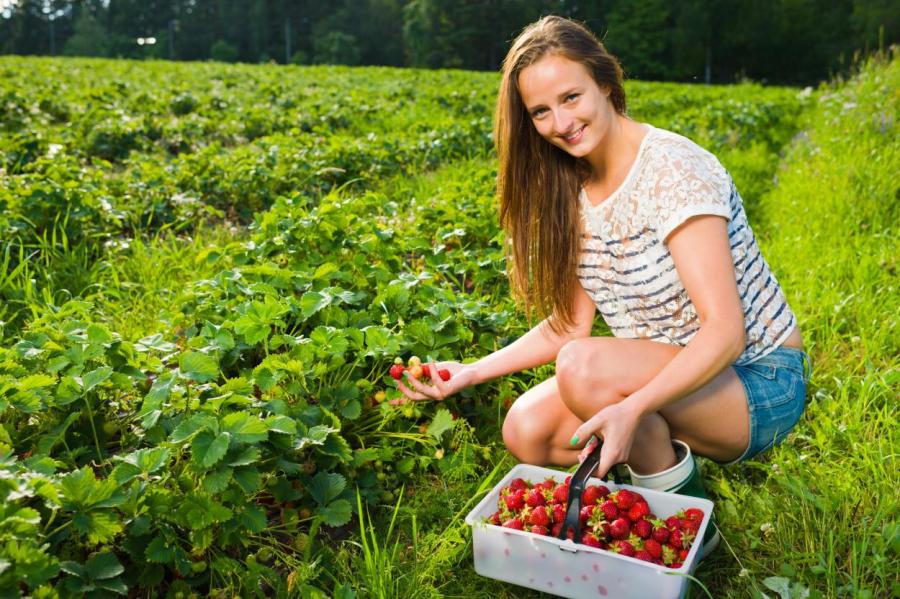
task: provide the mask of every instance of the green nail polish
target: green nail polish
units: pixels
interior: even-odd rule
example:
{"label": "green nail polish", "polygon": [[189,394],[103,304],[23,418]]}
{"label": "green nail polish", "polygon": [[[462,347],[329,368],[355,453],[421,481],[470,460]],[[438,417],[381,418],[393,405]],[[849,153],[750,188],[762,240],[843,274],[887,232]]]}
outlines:
{"label": "green nail polish", "polygon": [[577,435],[573,435],[572,439],[570,441],[570,445],[576,445],[579,441],[579,439]]}

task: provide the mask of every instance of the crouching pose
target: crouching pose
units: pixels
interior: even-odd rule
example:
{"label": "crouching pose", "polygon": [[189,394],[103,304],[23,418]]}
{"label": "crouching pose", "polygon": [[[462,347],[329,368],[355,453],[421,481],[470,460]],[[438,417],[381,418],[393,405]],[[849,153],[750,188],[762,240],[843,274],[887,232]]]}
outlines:
{"label": "crouching pose", "polygon": [[[518,397],[505,418],[502,437],[509,451],[522,462],[567,466],[577,463],[580,451],[593,436],[604,441],[597,475],[602,476],[616,463],[628,464],[633,484],[659,490],[701,494],[702,486],[693,456],[700,455],[724,464],[750,459],[781,441],[804,412],[808,365],[796,319],[759,248],[730,175],[713,155],[683,136],[628,118],[620,66],[591,32],[578,23],[550,15],[527,27],[515,40],[504,61],[495,118],[500,220],[508,239],[511,286],[528,311],[545,319],[509,346],[470,364],[442,363],[454,376],[428,384],[412,379],[398,385],[408,400],[442,399],[467,386],[555,360],[557,374]],[[600,312],[614,337],[590,336],[596,311]],[[711,526],[704,554],[718,541]]]}

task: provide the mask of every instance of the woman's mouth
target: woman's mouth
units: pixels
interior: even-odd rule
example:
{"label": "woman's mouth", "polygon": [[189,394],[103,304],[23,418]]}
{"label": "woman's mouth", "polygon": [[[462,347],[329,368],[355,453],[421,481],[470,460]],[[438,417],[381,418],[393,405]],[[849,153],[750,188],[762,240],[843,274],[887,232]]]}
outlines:
{"label": "woman's mouth", "polygon": [[563,136],[563,139],[568,143],[577,143],[581,139],[583,131],[586,126],[585,124],[575,132],[571,135],[567,136]]}

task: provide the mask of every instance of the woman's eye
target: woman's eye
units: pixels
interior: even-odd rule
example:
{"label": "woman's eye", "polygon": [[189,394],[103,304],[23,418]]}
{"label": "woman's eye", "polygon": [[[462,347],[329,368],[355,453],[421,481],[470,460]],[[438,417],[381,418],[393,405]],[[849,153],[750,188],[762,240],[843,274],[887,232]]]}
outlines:
{"label": "woman's eye", "polygon": [[566,98],[566,100],[577,98],[580,95],[576,93],[575,93],[568,95]]}
{"label": "woman's eye", "polygon": [[545,109],[538,109],[533,112],[532,111],[532,116],[535,117],[541,116],[539,115],[542,114]]}

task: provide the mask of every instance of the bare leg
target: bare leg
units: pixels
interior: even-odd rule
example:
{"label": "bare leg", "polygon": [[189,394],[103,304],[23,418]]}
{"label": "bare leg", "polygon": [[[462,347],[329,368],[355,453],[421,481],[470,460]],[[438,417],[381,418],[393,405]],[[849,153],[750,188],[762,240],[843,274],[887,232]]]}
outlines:
{"label": "bare leg", "polygon": [[[587,440],[583,440],[574,450],[569,447],[569,439],[579,424],[607,405],[620,401],[644,385],[671,360],[680,348],[650,341],[593,337],[571,342],[564,347],[557,358],[557,376],[541,383],[520,397],[511,408],[503,427],[503,438],[510,452],[522,461],[538,464],[570,465],[577,462],[578,451]],[[687,442],[694,452],[721,461],[733,460],[745,450],[749,437],[749,415],[743,387],[730,366],[702,388],[643,420],[628,463],[635,471],[643,473],[657,472],[674,464],[675,457],[668,439],[677,438]]]}

